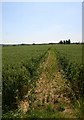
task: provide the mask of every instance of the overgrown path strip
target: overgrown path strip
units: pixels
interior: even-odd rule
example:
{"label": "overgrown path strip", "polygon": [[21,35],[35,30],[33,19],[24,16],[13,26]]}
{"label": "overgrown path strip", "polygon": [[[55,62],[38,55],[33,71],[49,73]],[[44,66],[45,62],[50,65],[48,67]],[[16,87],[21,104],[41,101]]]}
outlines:
{"label": "overgrown path strip", "polygon": [[[73,92],[72,89],[71,89],[69,84],[66,79],[64,79],[59,71],[58,64],[56,57],[56,54],[55,54],[53,49],[50,49],[48,52],[48,56],[45,61],[41,64],[41,67],[40,65],[42,71],[41,72],[40,76],[36,84],[35,93],[36,99],[34,103],[33,102],[33,106],[36,110],[38,108],[42,108],[43,106],[43,109],[48,107],[49,105],[51,108],[51,109],[58,112],[58,115],[59,113],[61,117],[71,118],[75,118],[76,116],[76,110],[73,109],[71,102],[71,96],[73,96]],[[56,117],[55,114],[54,112],[54,117]]]}

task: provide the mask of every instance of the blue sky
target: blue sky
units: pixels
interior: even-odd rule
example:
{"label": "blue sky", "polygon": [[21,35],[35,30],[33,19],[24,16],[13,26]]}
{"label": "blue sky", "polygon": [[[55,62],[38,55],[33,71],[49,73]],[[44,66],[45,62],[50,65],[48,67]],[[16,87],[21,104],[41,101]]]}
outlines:
{"label": "blue sky", "polygon": [[3,20],[2,29],[2,35],[3,43],[11,44],[15,43],[43,43],[54,42],[58,42],[61,40],[67,39],[71,39],[72,42],[76,42],[82,41],[82,5],[81,1],[80,3],[74,2],[76,3],[61,3],[63,2],[57,3],[48,3],[50,2],[42,3],[38,3],[31,2],[33,3],[23,2],[25,3],[20,2],[16,3],[18,2],[8,2],[2,4],[2,22]]}

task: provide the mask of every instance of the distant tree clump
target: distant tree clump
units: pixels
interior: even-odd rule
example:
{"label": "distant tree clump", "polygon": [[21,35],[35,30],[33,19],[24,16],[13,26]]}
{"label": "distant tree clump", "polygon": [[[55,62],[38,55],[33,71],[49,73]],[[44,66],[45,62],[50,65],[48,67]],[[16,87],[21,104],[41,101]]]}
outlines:
{"label": "distant tree clump", "polygon": [[63,44],[63,41],[62,40],[58,43]]}
{"label": "distant tree clump", "polygon": [[61,44],[70,44],[71,43],[70,39],[66,40],[63,40],[62,42],[62,40],[58,43]]}
{"label": "distant tree clump", "polygon": [[34,45],[35,45],[35,43],[31,44]]}

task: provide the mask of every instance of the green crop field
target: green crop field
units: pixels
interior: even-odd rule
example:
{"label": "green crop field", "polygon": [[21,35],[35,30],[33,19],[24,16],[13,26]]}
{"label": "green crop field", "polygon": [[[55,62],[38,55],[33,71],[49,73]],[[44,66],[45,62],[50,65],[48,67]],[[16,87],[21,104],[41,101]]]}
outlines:
{"label": "green crop field", "polygon": [[[82,45],[58,45],[54,47],[56,48],[55,49],[57,53],[58,59],[59,62],[64,72],[65,75],[66,73],[67,78],[71,81],[73,88],[73,90],[75,90],[77,96],[79,96],[80,93],[80,95],[83,93],[81,93],[83,90],[81,86],[82,86],[83,73],[82,73],[84,68],[83,67],[82,58],[83,60],[82,53],[83,55],[82,50]],[[79,88],[76,88],[77,87]]]}
{"label": "green crop field", "polygon": [[80,64],[82,63],[82,45],[80,44],[78,45],[74,44],[76,45],[73,44],[71,45],[56,45],[55,47],[57,51],[61,53],[61,54],[66,56],[70,61],[74,63],[74,62]]}
{"label": "green crop field", "polygon": [[41,56],[45,51],[46,53],[46,50],[50,47],[45,46],[47,47],[43,46],[35,45],[36,46],[29,45],[31,46],[7,46],[2,48],[3,54],[2,58],[3,56],[2,60],[3,58],[3,65],[5,65],[5,66],[9,64],[9,65],[13,64],[11,65],[15,64],[15,65],[20,63],[26,60],[28,60],[32,58],[39,57],[39,54]]}
{"label": "green crop field", "polygon": [[[3,87],[2,92],[2,100],[3,98],[2,105],[2,113],[3,111],[2,117],[5,118],[18,118],[23,117],[27,118],[31,117],[36,118],[49,118],[47,117],[56,118],[62,118],[73,117],[71,118],[77,117],[81,117],[81,111],[83,108],[83,102],[81,102],[83,98],[84,88],[83,89],[84,81],[83,77],[84,69],[82,61],[82,45],[80,44],[74,44],[66,45],[56,44],[54,45],[34,45],[10,46],[6,46],[2,47],[2,83]],[[73,113],[71,115],[70,112],[72,112]],[[47,102],[45,102],[46,100],[47,98]],[[59,95],[59,97],[56,96]],[[48,97],[51,96],[51,98]],[[69,83],[69,88],[68,86]],[[68,103],[67,101],[68,98]],[[52,101],[55,100],[54,102]]]}

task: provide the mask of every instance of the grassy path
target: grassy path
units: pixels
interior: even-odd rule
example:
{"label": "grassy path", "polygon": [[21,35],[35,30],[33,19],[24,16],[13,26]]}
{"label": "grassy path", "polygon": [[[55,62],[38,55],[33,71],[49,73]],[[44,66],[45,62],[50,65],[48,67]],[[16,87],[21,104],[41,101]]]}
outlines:
{"label": "grassy path", "polygon": [[[37,117],[50,117],[55,118],[59,117],[60,119],[60,117],[65,118],[75,118],[76,116],[76,110],[74,110],[72,105],[71,102],[71,98],[73,95],[73,91],[71,89],[69,84],[66,79],[64,79],[59,71],[58,64],[56,57],[56,56],[53,49],[52,49],[48,51],[48,56],[45,61],[41,64],[41,67],[40,65],[42,71],[41,72],[40,76],[36,84],[35,93],[36,100],[34,102],[32,106],[34,109],[35,110],[39,110],[39,114],[38,111],[35,113],[33,114],[37,114]],[[49,114],[50,113],[52,114]]]}
{"label": "grassy path", "polygon": [[[28,118],[28,117],[32,118],[77,118],[77,116],[78,110],[73,108],[72,102],[72,98],[74,95],[74,94],[71,88],[69,83],[63,76],[60,71],[58,67],[58,62],[56,58],[56,55],[52,47],[49,51],[48,49],[48,54],[44,61],[40,64],[40,68],[41,72],[35,86],[33,95],[34,99],[34,100],[30,106],[28,103],[28,101],[25,101],[21,103],[22,107],[22,111],[26,112],[25,116],[23,115],[21,116]],[[28,109],[28,113],[27,111]]]}

